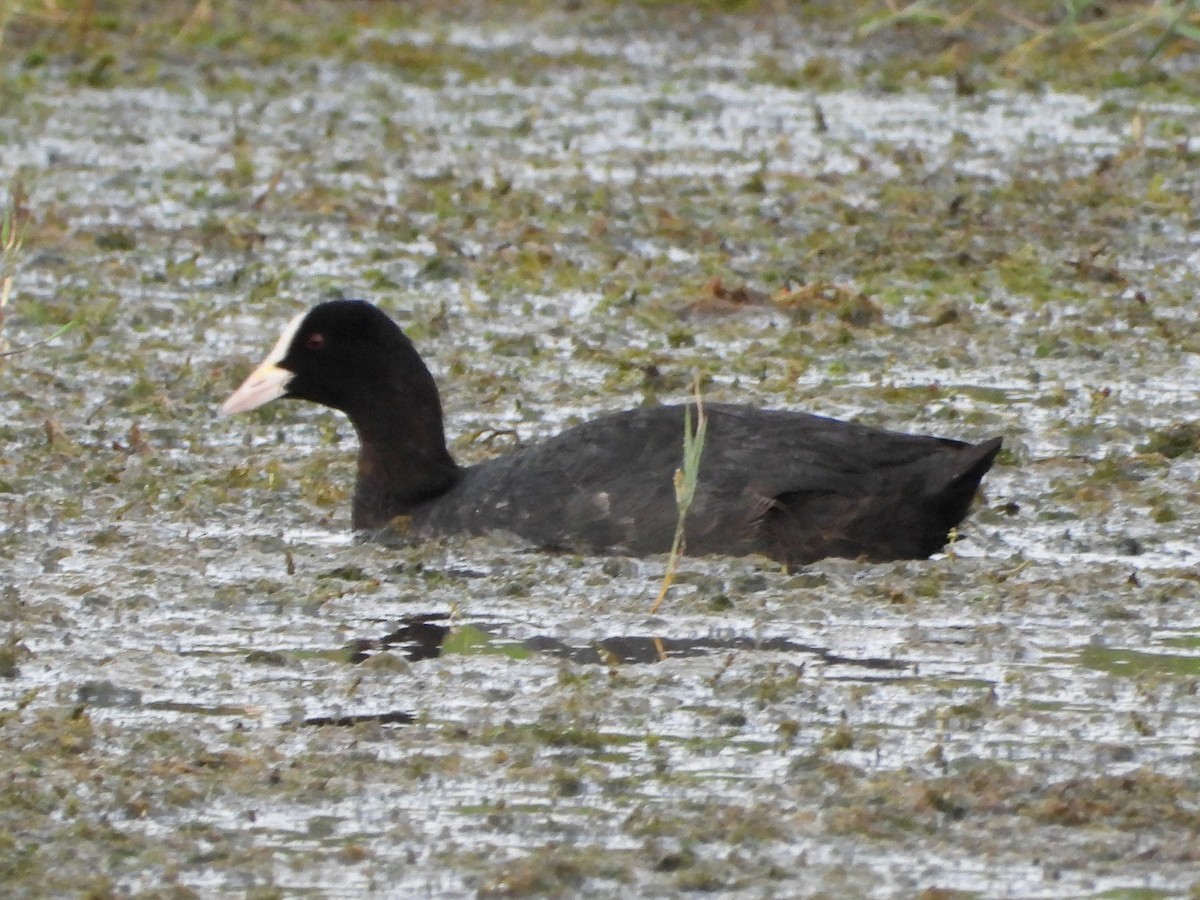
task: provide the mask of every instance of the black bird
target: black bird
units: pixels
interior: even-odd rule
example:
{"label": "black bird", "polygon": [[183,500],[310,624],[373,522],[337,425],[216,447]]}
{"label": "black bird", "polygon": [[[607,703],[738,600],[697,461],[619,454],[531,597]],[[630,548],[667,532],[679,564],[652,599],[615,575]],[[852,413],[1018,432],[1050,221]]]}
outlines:
{"label": "black bird", "polygon": [[[288,324],[271,353],[221,407],[223,415],[249,410],[280,397],[301,398],[345,412],[356,429],[360,443],[352,520],[354,529],[379,529],[402,516],[415,534],[510,532],[545,549],[645,555],[669,551],[678,519],[673,476],[682,463],[685,409],[682,405],[635,409],[598,418],[536,445],[469,467],[458,466],[447,449],[439,394],[433,378],[409,339],[389,317],[366,301],[340,300],[320,304]],[[703,405],[708,421],[695,496],[686,518],[685,551],[691,554],[764,555],[794,565],[829,556],[883,560],[926,557],[944,547],[949,533],[965,516],[979,484],[1001,448],[1000,437],[974,445],[943,438],[902,434],[807,414],[713,403]]]}

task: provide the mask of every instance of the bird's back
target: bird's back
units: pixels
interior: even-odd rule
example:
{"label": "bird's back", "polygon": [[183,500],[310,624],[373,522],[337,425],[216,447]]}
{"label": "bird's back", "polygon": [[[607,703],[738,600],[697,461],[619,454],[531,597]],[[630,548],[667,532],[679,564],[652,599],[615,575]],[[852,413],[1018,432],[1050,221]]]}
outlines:
{"label": "bird's back", "polygon": [[[971,445],[946,439],[901,434],[797,412],[760,410],[723,404],[705,404],[708,421],[696,493],[687,519],[686,548],[690,553],[762,554],[796,564],[830,555],[886,559],[928,555],[944,545],[948,531],[964,517],[980,479],[992,463],[1000,441]],[[683,459],[684,406],[632,410],[596,419],[534,446],[469,468],[455,488],[413,515],[415,526],[434,533],[508,531],[543,547],[643,555],[670,549],[678,517],[673,478]]]}

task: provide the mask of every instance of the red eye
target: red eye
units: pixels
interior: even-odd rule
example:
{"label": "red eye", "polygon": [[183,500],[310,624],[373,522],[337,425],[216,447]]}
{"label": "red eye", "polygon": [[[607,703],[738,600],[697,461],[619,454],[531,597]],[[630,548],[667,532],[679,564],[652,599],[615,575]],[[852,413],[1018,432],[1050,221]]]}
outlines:
{"label": "red eye", "polygon": [[304,342],[305,346],[311,350],[323,350],[326,344],[326,339],[324,334],[318,332],[309,334],[305,337]]}

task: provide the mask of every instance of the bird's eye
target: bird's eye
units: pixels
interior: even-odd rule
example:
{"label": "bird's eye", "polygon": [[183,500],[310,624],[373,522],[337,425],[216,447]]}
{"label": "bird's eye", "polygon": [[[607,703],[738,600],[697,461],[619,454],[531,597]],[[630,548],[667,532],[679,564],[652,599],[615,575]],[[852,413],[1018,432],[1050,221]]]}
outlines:
{"label": "bird's eye", "polygon": [[324,334],[317,332],[306,335],[304,342],[307,349],[320,351],[324,349],[326,344],[326,339]]}

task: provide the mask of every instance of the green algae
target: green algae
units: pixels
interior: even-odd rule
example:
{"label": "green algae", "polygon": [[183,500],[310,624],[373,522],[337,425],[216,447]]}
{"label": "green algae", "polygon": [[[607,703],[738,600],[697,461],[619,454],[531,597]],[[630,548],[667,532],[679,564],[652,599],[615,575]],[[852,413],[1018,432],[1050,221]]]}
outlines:
{"label": "green algae", "polygon": [[1160,673],[1191,677],[1200,676],[1200,657],[1175,654],[1153,653],[1121,648],[1088,647],[1080,653],[1080,663],[1084,666],[1124,677],[1136,678],[1149,674]]}

